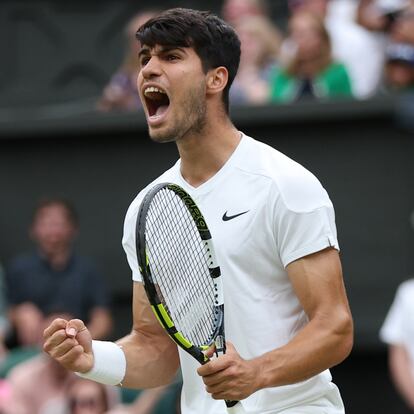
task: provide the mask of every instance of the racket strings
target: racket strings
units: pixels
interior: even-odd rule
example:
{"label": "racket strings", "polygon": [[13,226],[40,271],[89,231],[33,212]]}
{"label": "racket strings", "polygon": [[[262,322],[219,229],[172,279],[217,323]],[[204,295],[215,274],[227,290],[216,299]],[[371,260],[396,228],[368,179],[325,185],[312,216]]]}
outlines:
{"label": "racket strings", "polygon": [[217,324],[217,317],[214,305],[214,283],[209,274],[207,249],[199,234],[193,219],[183,201],[172,191],[164,189],[155,196],[147,215],[146,233],[147,247],[152,278],[157,288],[160,300],[164,305],[179,331],[188,339],[196,345],[206,345],[210,343],[212,334]]}
{"label": "racket strings", "polygon": [[[165,305],[170,313],[175,313],[172,317],[176,324],[179,324],[178,329],[181,331],[185,331],[186,336],[190,336],[190,332],[202,332],[202,328],[206,322],[199,317],[206,311],[200,308],[201,301],[194,301],[193,298],[197,298],[197,293],[194,289],[194,284],[188,284],[183,277],[179,278],[175,277],[174,284],[172,278],[164,278],[167,292],[174,292],[174,289],[183,292],[187,291],[187,296],[181,297],[163,297]],[[189,261],[184,258],[184,262],[187,266],[190,273],[198,272],[201,270],[196,268],[193,261]],[[167,273],[165,274],[173,275],[176,267],[171,266],[172,262],[168,261],[165,269]],[[177,242],[176,237],[177,233],[174,233],[173,241],[173,245],[178,246],[178,254],[182,249]],[[179,319],[180,314],[188,314],[191,310],[191,318]],[[177,251],[173,251],[170,245],[167,245],[169,249],[168,254],[177,256]],[[188,226],[183,228],[187,231],[185,238],[192,237],[188,233]],[[199,320],[197,321],[193,318],[194,314],[198,316]],[[180,305],[177,312],[173,312],[172,309],[177,309],[177,305]],[[177,300],[184,300],[180,303],[177,303]],[[206,335],[202,335],[202,336],[205,341]],[[172,229],[170,228],[167,230],[171,233]],[[171,299],[173,299],[174,303],[171,303]],[[183,262],[182,258],[179,259]]]}

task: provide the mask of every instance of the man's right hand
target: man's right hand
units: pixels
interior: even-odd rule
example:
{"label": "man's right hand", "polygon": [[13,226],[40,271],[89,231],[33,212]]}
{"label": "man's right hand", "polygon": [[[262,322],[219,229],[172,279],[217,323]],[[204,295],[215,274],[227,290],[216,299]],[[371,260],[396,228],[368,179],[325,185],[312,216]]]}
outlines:
{"label": "man's right hand", "polygon": [[43,348],[45,352],[67,369],[71,371],[85,373],[91,370],[94,362],[94,358],[92,350],[92,339],[89,331],[81,320],[77,319],[73,319],[69,321],[61,318],[57,318],[45,329],[43,334],[44,342]]}

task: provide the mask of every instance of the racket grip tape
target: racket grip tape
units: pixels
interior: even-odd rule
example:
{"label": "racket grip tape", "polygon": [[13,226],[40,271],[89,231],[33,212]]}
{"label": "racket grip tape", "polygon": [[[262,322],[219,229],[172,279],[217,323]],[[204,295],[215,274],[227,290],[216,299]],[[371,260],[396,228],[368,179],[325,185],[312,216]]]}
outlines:
{"label": "racket grip tape", "polygon": [[[227,408],[226,409],[227,414],[247,414],[242,404],[238,401],[226,401]],[[227,403],[234,404],[228,407]]]}
{"label": "racket grip tape", "polygon": [[238,401],[225,400],[226,406],[229,408],[233,407],[240,402]]}

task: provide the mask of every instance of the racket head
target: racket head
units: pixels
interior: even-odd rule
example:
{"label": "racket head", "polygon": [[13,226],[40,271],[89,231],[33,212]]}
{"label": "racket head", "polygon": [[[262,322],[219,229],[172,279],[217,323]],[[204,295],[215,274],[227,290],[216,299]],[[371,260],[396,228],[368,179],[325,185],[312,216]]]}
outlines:
{"label": "racket head", "polygon": [[222,336],[224,342],[224,312],[221,273],[215,257],[214,248],[210,233],[203,215],[190,195],[179,186],[171,183],[160,183],[150,189],[142,201],[137,217],[136,232],[136,247],[139,266],[142,276],[145,290],[154,313],[170,337],[182,348],[203,364],[208,360],[203,351],[207,349],[215,342],[217,337]]}

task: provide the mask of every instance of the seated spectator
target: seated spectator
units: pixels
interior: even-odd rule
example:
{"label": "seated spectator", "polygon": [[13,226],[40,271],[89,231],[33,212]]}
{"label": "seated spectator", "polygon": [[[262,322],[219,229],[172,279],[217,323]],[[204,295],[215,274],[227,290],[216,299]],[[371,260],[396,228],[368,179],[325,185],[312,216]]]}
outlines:
{"label": "seated spectator", "polygon": [[391,377],[399,393],[412,412],[414,409],[414,279],[402,282],[397,291],[393,303],[387,315],[383,325],[380,331],[380,337],[388,346],[388,352],[389,366]]}
{"label": "seated spectator", "polygon": [[19,255],[11,261],[6,273],[10,320],[15,332],[15,340],[13,345],[28,346],[38,344],[44,322],[45,315],[56,309],[70,313],[79,318],[86,318],[89,329],[95,338],[107,338],[112,328],[112,320],[109,309],[109,298],[103,279],[90,259],[85,258],[75,253],[73,245],[78,232],[78,219],[76,211],[68,201],[61,199],[46,199],[39,203],[34,212],[30,233],[31,237],[36,245],[36,250],[31,253]]}
{"label": "seated spectator", "polygon": [[114,408],[119,401],[119,390],[115,387],[107,386],[103,384],[78,377],[75,377],[68,385],[66,392],[66,407],[65,414],[102,414],[111,412],[111,409]]}
{"label": "seated spectator", "polygon": [[103,111],[121,110],[122,111],[132,111],[142,108],[141,102],[137,90],[136,82],[139,68],[139,62],[138,58],[139,44],[135,36],[137,29],[157,13],[150,11],[146,11],[138,14],[131,19],[126,28],[125,35],[127,40],[125,57],[122,64],[111,78],[108,85],[105,87],[97,106],[98,110]]}
{"label": "seated spectator", "polygon": [[271,79],[271,99],[275,102],[291,102],[310,97],[319,99],[339,97],[352,97],[352,90],[346,67],[332,58],[329,35],[321,18],[314,14],[303,11],[294,14],[289,20],[289,35],[290,41],[294,48],[291,59],[285,68],[279,68],[275,69]]}
{"label": "seated spectator", "polygon": [[[66,388],[70,382],[77,376],[74,373],[70,372],[44,353],[38,353],[37,355],[27,360],[22,362],[11,369],[6,378],[9,388],[7,404],[4,404],[4,414],[64,414],[65,404],[65,396]],[[59,316],[70,320],[72,315],[60,313],[52,313],[44,318],[43,323],[38,327],[42,332],[55,317]],[[41,335],[39,335],[37,345],[40,351],[41,343]]]}
{"label": "seated spectator", "polygon": [[239,36],[241,43],[241,56],[239,70],[230,90],[230,103],[238,105],[241,104],[262,104],[269,101],[269,77],[272,69],[276,64],[278,53],[282,39],[282,35],[269,19],[259,16],[254,17],[250,17],[240,20],[234,26]]}
{"label": "seated spectator", "polygon": [[269,14],[268,5],[267,0],[225,0],[222,6],[222,10],[221,14],[223,19],[229,23],[234,26],[241,20],[246,18],[255,17],[259,16],[267,18]]}
{"label": "seated spectator", "polygon": [[341,62],[346,66],[353,88],[353,93],[356,98],[363,99],[367,98],[373,95],[378,91],[381,81],[384,58],[384,52],[383,47],[376,37],[355,22],[356,7],[356,3],[348,0],[289,0],[290,8],[293,14],[299,11],[307,11],[317,14],[323,18],[331,40],[332,54],[335,60]]}
{"label": "seated spectator", "polygon": [[414,92],[414,45],[407,43],[390,43],[387,48],[386,54],[387,60],[385,68],[385,80],[386,86],[390,91],[407,92]]}
{"label": "seated spectator", "polygon": [[43,353],[14,367],[6,379],[9,388],[6,403],[1,414],[104,414],[119,403],[119,388],[105,385],[80,378],[64,368],[54,360]]}

